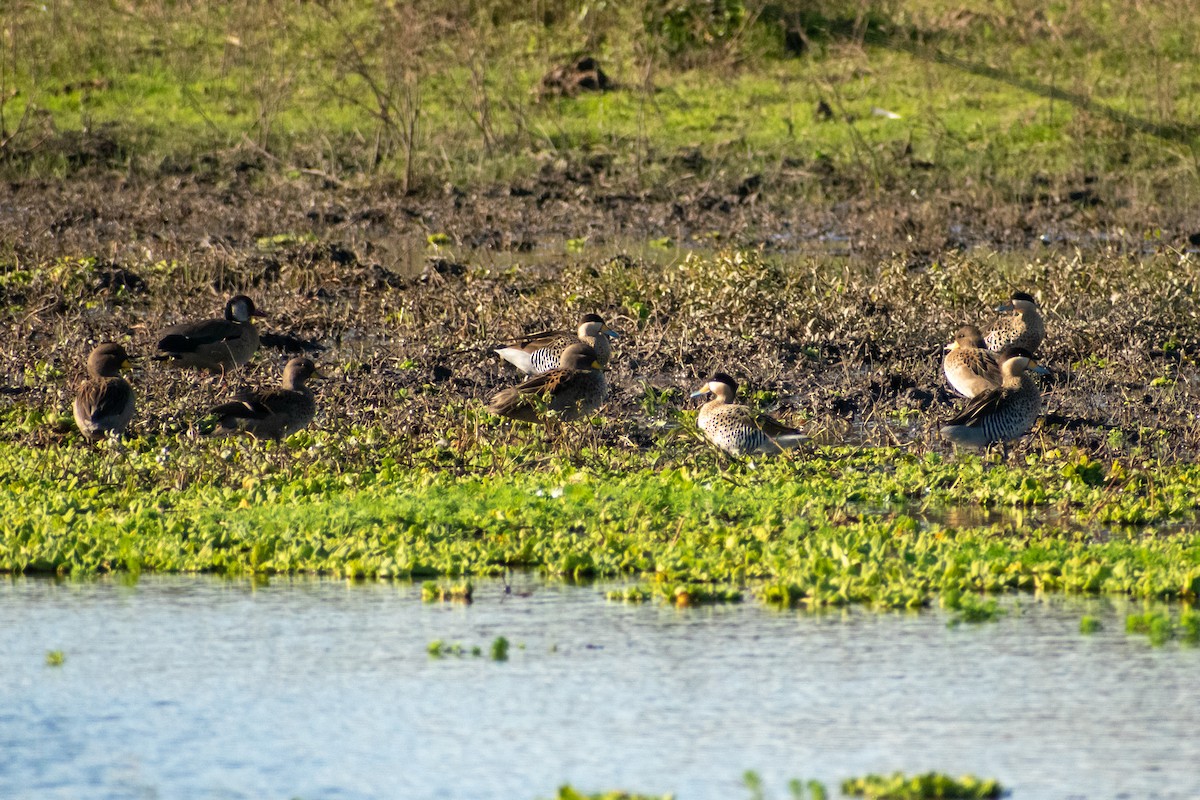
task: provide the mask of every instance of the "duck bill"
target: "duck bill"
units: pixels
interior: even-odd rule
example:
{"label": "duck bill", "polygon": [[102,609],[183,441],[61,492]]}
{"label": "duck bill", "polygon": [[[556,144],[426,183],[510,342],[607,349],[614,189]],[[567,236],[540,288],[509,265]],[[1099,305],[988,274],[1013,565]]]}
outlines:
{"label": "duck bill", "polygon": [[999,313],[1010,312],[1014,310],[1014,306],[1011,302],[1007,302],[997,307],[996,310]]}
{"label": "duck bill", "polygon": [[944,351],[947,352],[953,351],[959,347],[959,343],[955,340],[944,345]]}
{"label": "duck bill", "polygon": [[693,399],[703,397],[709,394],[710,390],[706,387],[704,387],[692,392],[689,396]]}
{"label": "duck bill", "polygon": [[609,337],[614,339],[618,338],[622,332],[606,325],[602,328],[601,333]]}

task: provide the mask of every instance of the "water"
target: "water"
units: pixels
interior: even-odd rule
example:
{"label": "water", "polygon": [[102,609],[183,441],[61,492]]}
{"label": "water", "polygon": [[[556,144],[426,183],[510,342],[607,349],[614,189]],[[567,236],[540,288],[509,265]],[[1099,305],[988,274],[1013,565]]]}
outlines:
{"label": "water", "polygon": [[[789,778],[820,779],[833,789],[842,778],[875,772],[935,770],[999,778],[1017,798],[1200,798],[1200,650],[1171,645],[1159,649],[1123,632],[1123,610],[1104,602],[1022,599],[999,623],[948,628],[942,612],[885,616],[864,611],[823,615],[775,611],[755,605],[692,610],[606,603],[598,588],[547,585],[525,577],[509,597],[498,583],[477,584],[475,605],[423,605],[415,586],[297,580],[263,586],[205,578],[155,577],[130,587],[111,580],[77,583],[27,579],[0,582],[0,798],[550,798],[562,782],[587,790],[674,791],[681,800],[749,797],[740,780],[748,768],[760,772],[770,798],[785,798]],[[431,660],[425,649],[434,638],[487,649],[499,634],[514,643],[508,663],[470,656]],[[1077,631],[1084,612],[1100,615],[1105,629],[1088,638]],[[45,665],[50,649],[66,654],[61,668]]]}

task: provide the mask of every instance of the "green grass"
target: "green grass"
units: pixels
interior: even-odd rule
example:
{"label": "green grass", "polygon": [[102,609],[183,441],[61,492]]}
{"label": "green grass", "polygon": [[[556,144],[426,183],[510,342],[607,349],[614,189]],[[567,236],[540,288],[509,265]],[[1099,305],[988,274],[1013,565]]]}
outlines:
{"label": "green grass", "polygon": [[[249,146],[266,150],[285,167],[315,168],[334,175],[376,171],[406,176],[403,182],[439,188],[444,180],[480,183],[528,175],[549,159],[612,155],[616,171],[648,186],[690,170],[671,165],[678,154],[694,149],[703,155],[701,173],[739,178],[757,171],[804,192],[825,162],[845,172],[856,187],[927,183],[912,162],[929,162],[935,181],[968,179],[1023,187],[1032,175],[1064,176],[1118,170],[1137,176],[1148,191],[1155,181],[1195,179],[1200,78],[1190,66],[1200,43],[1200,24],[1181,1],[1126,11],[1073,3],[1033,7],[980,4],[972,10],[934,0],[900,6],[890,3],[747,3],[747,27],[676,48],[662,29],[644,22],[660,4],[590,4],[584,12],[551,3],[541,18],[501,0],[471,7],[436,4],[420,13],[353,0],[324,5],[219,7],[140,4],[136,15],[119,6],[18,4],[7,21],[11,34],[1,46],[4,152],[37,169],[72,169],[72,154],[45,146],[53,131],[107,132],[117,140],[113,163],[153,165],[217,148]],[[534,90],[542,74],[578,50],[594,53],[619,85],[615,92],[539,101]],[[787,26],[804,29],[812,46],[803,57],[788,57],[782,45]],[[834,109],[833,120],[818,119],[813,111],[822,99]],[[898,120],[875,115],[875,107],[898,113]]]}
{"label": "green grass", "polygon": [[[425,467],[401,466],[400,453],[380,438],[302,434],[283,447],[236,442],[130,440],[127,449],[0,446],[0,461],[8,477],[0,508],[10,527],[0,543],[0,571],[81,576],[109,571],[241,574],[321,574],[370,579],[414,579],[494,575],[519,567],[573,580],[638,576],[661,598],[680,604],[738,599],[744,591],[766,602],[813,608],[854,603],[883,608],[922,607],[949,596],[964,619],[987,619],[999,612],[989,603],[964,599],[979,592],[1042,591],[1194,600],[1200,592],[1200,537],[1195,532],[1091,535],[1070,526],[947,525],[929,510],[968,502],[1002,508],[1052,505],[1093,519],[1169,519],[1178,508],[1200,506],[1200,472],[1190,465],[1158,470],[1154,495],[1107,491],[1064,475],[1062,460],[1047,455],[1015,470],[972,458],[913,457],[899,450],[821,449],[805,459],[723,469],[711,461],[660,469],[646,468],[637,454],[588,450],[582,467],[565,458],[545,457],[532,472],[511,459],[500,473],[480,461],[505,457],[500,451],[472,454],[470,467],[444,449],[428,451]],[[470,584],[433,585],[431,597],[459,598]]]}

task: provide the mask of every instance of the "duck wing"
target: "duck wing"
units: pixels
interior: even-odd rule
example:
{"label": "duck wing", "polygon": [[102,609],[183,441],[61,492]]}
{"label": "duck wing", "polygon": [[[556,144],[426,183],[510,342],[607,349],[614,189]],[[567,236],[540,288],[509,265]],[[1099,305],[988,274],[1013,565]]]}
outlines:
{"label": "duck wing", "polygon": [[265,392],[249,392],[236,395],[230,400],[211,409],[209,413],[223,417],[235,417],[245,419],[265,419],[274,413],[274,402],[277,392],[267,391]]}
{"label": "duck wing", "polygon": [[103,419],[121,415],[133,400],[133,392],[127,381],[116,379],[101,381],[87,381],[80,387],[77,397],[82,407],[87,410],[89,418],[94,422]]}
{"label": "duck wing", "polygon": [[1004,389],[998,388],[983,392],[972,399],[955,415],[944,421],[943,425],[977,425],[979,421],[997,410],[1000,406],[1005,394]]}
{"label": "duck wing", "polygon": [[795,435],[803,435],[803,431],[783,424],[769,415],[763,414],[753,414],[749,408],[747,408],[747,413],[752,416],[752,423],[770,437],[775,438],[782,436]]}
{"label": "duck wing", "polygon": [[528,350],[533,350],[551,346],[564,338],[574,338],[574,332],[563,330],[550,330],[519,336],[509,345]]}
{"label": "duck wing", "polygon": [[214,319],[196,323],[190,323],[173,326],[165,330],[157,346],[161,350],[178,353],[194,352],[201,347],[231,341],[242,338],[243,332],[241,325],[220,319]]}

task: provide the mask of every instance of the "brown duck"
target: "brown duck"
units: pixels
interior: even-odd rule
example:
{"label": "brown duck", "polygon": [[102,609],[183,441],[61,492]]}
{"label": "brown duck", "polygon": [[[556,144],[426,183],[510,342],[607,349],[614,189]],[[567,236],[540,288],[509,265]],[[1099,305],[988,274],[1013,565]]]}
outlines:
{"label": "brown duck", "polygon": [[1002,315],[994,327],[987,333],[986,342],[988,349],[998,352],[1010,347],[1025,349],[1035,354],[1045,338],[1045,323],[1034,297],[1029,293],[1017,291],[1012,294],[1010,301],[997,309]]}
{"label": "brown duck", "polygon": [[943,363],[943,371],[953,390],[970,399],[1001,384],[1001,376],[997,354],[987,349],[984,338],[977,327],[969,325],[959,329],[953,342],[947,345]]}
{"label": "brown duck", "polygon": [[571,421],[589,416],[601,407],[607,395],[607,384],[595,350],[579,341],[567,347],[562,353],[559,367],[532,378],[517,386],[502,390],[491,399],[487,409],[493,414],[531,423],[545,423],[547,412],[553,412],[560,420]]}
{"label": "brown duck", "polygon": [[81,432],[88,441],[95,441],[110,434],[119,435],[123,433],[135,413],[135,395],[129,383],[119,375],[122,370],[131,368],[131,359],[120,344],[106,343],[94,348],[90,353],[87,364],[88,377],[80,386],[76,394],[73,405],[74,418]]}
{"label": "brown duck", "polygon": [[155,360],[165,360],[175,366],[221,372],[232,370],[248,362],[258,349],[260,341],[258,333],[250,320],[254,317],[265,317],[264,313],[258,310],[251,299],[243,294],[231,298],[226,304],[224,318],[176,324],[164,330],[157,345],[160,354],[155,356]]}
{"label": "brown duck", "polygon": [[784,425],[766,414],[757,413],[749,407],[735,403],[738,383],[727,374],[719,372],[712,375],[701,388],[690,394],[694,398],[711,394],[715,396],[701,407],[697,422],[699,429],[712,444],[729,455],[737,457],[753,454],[774,454],[799,444],[806,436],[802,431]]}
{"label": "brown duck", "polygon": [[258,438],[282,439],[308,425],[315,416],[316,407],[313,393],[306,383],[312,377],[323,377],[309,358],[294,358],[285,365],[281,387],[240,393],[227,402],[213,408],[209,413],[219,417],[219,424],[214,433],[218,435],[243,432]]}
{"label": "brown duck", "polygon": [[582,343],[590,347],[595,351],[600,368],[606,368],[611,355],[610,337],[615,339],[618,335],[598,314],[590,313],[581,317],[576,331],[548,331],[521,337],[511,344],[495,350],[502,359],[512,364],[528,375],[536,375],[558,368],[564,352],[573,344]]}
{"label": "brown duck", "polygon": [[942,437],[958,445],[979,448],[1020,438],[1032,428],[1041,412],[1041,392],[1028,372],[1046,372],[1036,364],[1033,353],[1023,348],[1008,348],[1001,355],[1001,384],[976,396],[955,416],[945,421],[940,430]]}

